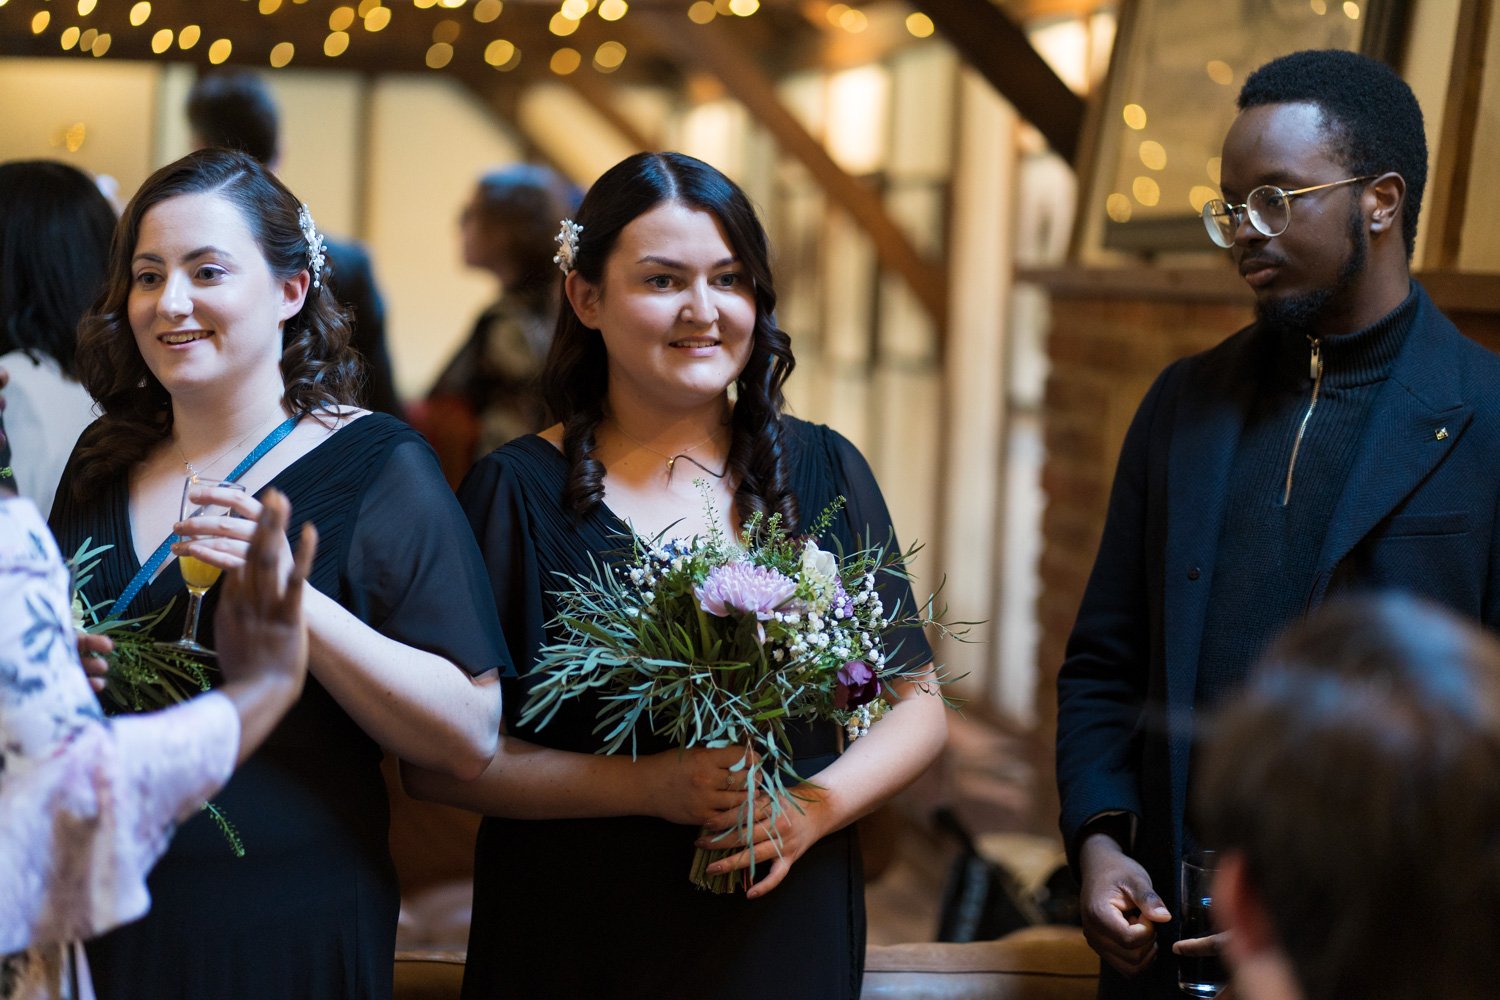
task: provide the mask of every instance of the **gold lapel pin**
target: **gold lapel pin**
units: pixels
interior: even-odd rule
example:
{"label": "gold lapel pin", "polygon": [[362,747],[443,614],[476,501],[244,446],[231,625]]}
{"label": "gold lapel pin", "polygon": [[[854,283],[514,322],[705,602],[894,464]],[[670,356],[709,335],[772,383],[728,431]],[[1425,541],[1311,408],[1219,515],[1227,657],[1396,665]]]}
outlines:
{"label": "gold lapel pin", "polygon": [[1444,441],[1449,437],[1449,433],[1446,427],[1441,427],[1435,431],[1435,437],[1437,441]]}

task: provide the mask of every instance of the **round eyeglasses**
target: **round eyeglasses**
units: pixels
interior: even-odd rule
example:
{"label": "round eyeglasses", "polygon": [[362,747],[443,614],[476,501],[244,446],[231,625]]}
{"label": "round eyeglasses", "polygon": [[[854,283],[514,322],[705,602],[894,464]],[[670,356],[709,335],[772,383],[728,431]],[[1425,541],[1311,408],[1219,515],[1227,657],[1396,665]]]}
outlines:
{"label": "round eyeglasses", "polygon": [[1347,184],[1370,181],[1379,175],[1365,175],[1288,191],[1275,185],[1263,185],[1251,190],[1244,204],[1232,205],[1221,199],[1210,200],[1203,206],[1202,215],[1205,227],[1212,241],[1220,247],[1227,248],[1234,246],[1236,234],[1243,220],[1247,217],[1255,230],[1267,237],[1279,236],[1288,228],[1291,217],[1290,203],[1294,197]]}

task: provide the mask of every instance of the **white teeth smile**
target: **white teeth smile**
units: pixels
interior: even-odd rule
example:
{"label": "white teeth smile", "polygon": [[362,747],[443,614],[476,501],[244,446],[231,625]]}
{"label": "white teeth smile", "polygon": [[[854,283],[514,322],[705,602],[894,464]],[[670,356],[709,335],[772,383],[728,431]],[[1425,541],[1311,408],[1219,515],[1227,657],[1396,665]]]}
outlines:
{"label": "white teeth smile", "polygon": [[681,340],[672,342],[671,346],[676,347],[690,348],[709,347],[715,346],[720,342],[712,339],[697,339],[693,340]]}
{"label": "white teeth smile", "polygon": [[159,339],[164,343],[170,345],[179,345],[207,338],[210,334],[203,331],[164,334]]}

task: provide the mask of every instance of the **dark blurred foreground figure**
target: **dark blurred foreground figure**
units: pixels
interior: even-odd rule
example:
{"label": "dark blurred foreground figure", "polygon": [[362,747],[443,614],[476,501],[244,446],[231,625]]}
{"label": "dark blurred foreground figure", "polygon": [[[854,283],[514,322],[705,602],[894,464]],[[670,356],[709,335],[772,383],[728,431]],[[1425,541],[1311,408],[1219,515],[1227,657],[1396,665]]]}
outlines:
{"label": "dark blurred foreground figure", "polygon": [[1390,595],[1333,602],[1287,634],[1272,651],[1242,697],[1217,719],[1203,759],[1198,805],[1205,838],[1224,852],[1214,896],[1218,919],[1228,932],[1226,954],[1234,973],[1236,1000],[1465,1000],[1496,996],[1500,981],[1500,646],[1492,636],[1431,605],[1403,596]]}
{"label": "dark blurred foreground figure", "polygon": [[[203,75],[194,85],[188,97],[187,113],[196,148],[224,148],[245,151],[274,172],[280,159],[279,114],[270,90],[259,76],[247,70],[229,70]],[[368,251],[359,243],[323,237],[332,275],[328,280],[338,302],[352,314],[350,345],[364,360],[365,383],[361,401],[368,409],[404,418],[394,387],[393,369],[385,332],[385,311]]]}
{"label": "dark blurred foreground figure", "polygon": [[551,342],[561,299],[554,239],[562,218],[572,215],[578,200],[570,185],[548,168],[519,163],[493,170],[480,178],[460,220],[464,265],[491,273],[497,281],[498,298],[479,315],[470,334],[440,374],[423,405],[415,409],[414,419],[438,452],[448,480],[456,486],[476,460],[516,437],[540,431],[548,422],[539,379]]}
{"label": "dark blurred foreground figure", "polygon": [[93,399],[79,381],[75,358],[78,323],[104,285],[109,247],[116,219],[113,208],[88,175],[64,163],[35,159],[0,164],[0,364],[10,371],[7,420],[14,440],[11,460],[0,456],[0,467],[13,466],[15,487],[47,516],[67,458],[78,436],[94,418]]}

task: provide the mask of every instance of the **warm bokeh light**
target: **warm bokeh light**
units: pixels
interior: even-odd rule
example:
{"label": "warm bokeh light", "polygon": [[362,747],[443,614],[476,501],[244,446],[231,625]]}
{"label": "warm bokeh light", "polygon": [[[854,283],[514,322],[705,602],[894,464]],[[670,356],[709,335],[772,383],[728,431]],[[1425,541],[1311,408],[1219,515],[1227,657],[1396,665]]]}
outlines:
{"label": "warm bokeh light", "polygon": [[1132,207],[1127,196],[1120,193],[1111,193],[1106,200],[1106,211],[1110,218],[1117,222],[1128,222],[1132,215]]}
{"label": "warm bokeh light", "polygon": [[94,11],[97,5],[97,0],[78,0],[77,7],[79,16],[87,17]]}
{"label": "warm bokeh light", "polygon": [[59,40],[61,47],[64,51],[68,51],[78,44],[81,32],[79,28],[75,26],[70,26],[62,32]]}
{"label": "warm bokeh light", "polygon": [[418,9],[430,9],[436,5],[436,0],[413,0],[413,5]]}
{"label": "warm bokeh light", "polygon": [[378,32],[390,25],[392,14],[389,8],[382,6],[378,6],[371,9],[364,17],[363,23],[366,30],[370,32]]}
{"label": "warm bokeh light", "polygon": [[367,18],[371,11],[381,6],[381,0],[360,0],[356,10],[357,16],[362,19]]}
{"label": "warm bokeh light", "polygon": [[1214,185],[1218,186],[1221,182],[1221,157],[1212,157],[1206,163],[1206,171],[1207,175]]}
{"label": "warm bokeh light", "polygon": [[138,27],[142,25],[149,19],[152,9],[151,3],[147,0],[141,0],[132,6],[129,15],[129,21],[132,26]]}
{"label": "warm bokeh light", "polygon": [[582,60],[580,53],[574,49],[566,47],[556,50],[549,61],[549,67],[556,75],[570,75],[578,69]]}
{"label": "warm bokeh light", "polygon": [[1343,3],[1343,11],[1346,17],[1352,20],[1358,20],[1361,15],[1361,10],[1359,4],[1349,0]]}
{"label": "warm bokeh light", "polygon": [[854,33],[860,33],[868,28],[868,19],[863,11],[851,8],[845,11],[839,18],[839,26],[845,30]]}
{"label": "warm bokeh light", "polygon": [[566,37],[574,33],[579,26],[579,21],[569,18],[560,11],[553,14],[549,22],[549,31],[553,34],[560,37]]}
{"label": "warm bokeh light", "polygon": [[628,11],[628,3],[624,0],[605,0],[598,6],[598,14],[601,19],[612,22],[620,20]]}
{"label": "warm bokeh light", "polygon": [[504,66],[514,58],[516,52],[516,48],[513,43],[505,39],[497,39],[490,42],[485,48],[484,57],[487,64],[498,68]]}
{"label": "warm bokeh light", "polygon": [[49,24],[51,16],[50,12],[45,9],[36,13],[31,20],[31,29],[33,33],[39,35],[45,31]]}
{"label": "warm bokeh light", "polygon": [[1222,86],[1230,85],[1233,81],[1234,77],[1233,69],[1225,62],[1221,60],[1212,60],[1206,64],[1205,70],[1208,76],[1213,82]]}
{"label": "warm bokeh light", "polygon": [[559,12],[565,17],[574,21],[580,21],[590,11],[590,5],[587,0],[563,0]]}
{"label": "warm bokeh light", "polygon": [[295,53],[295,48],[292,42],[281,42],[274,46],[269,57],[269,63],[274,68],[283,68],[291,62]]}
{"label": "warm bokeh light", "polygon": [[593,61],[594,68],[605,73],[613,72],[622,64],[627,54],[626,46],[616,41],[606,41],[600,45],[596,51]]}
{"label": "warm bokeh light", "polygon": [[825,12],[826,18],[831,25],[835,27],[839,26],[842,15],[850,10],[849,5],[842,3],[834,3],[827,8]]}
{"label": "warm bokeh light", "polygon": [[914,12],[906,17],[905,22],[906,28],[911,35],[918,38],[928,38],[935,32],[935,26],[930,17],[923,12]]}
{"label": "warm bokeh light", "polygon": [[191,24],[181,29],[178,35],[178,44],[181,50],[189,50],[196,46],[201,37],[201,28],[195,24]]}
{"label": "warm bokeh light", "polygon": [[268,16],[278,11],[282,5],[282,0],[259,0],[258,8],[260,13]]}
{"label": "warm bokeh light", "polygon": [[453,57],[453,46],[446,42],[434,42],[427,51],[425,58],[425,65],[431,69],[442,69],[450,63]]}
{"label": "warm bokeh light", "polygon": [[1145,129],[1147,122],[1147,117],[1145,109],[1139,105],[1134,103],[1125,105],[1122,113],[1125,124],[1132,129],[1137,130]]}
{"label": "warm bokeh light", "polygon": [[1218,194],[1215,189],[1204,185],[1194,185],[1189,192],[1189,201],[1194,212],[1201,213],[1204,205],[1209,201],[1218,198]]}
{"label": "warm bokeh light", "polygon": [[479,0],[473,11],[473,17],[476,22],[483,23],[490,23],[496,20],[501,14],[503,10],[503,0]]}
{"label": "warm bokeh light", "polygon": [[83,31],[79,38],[78,46],[81,52],[90,52],[99,34],[98,29],[90,28]]}
{"label": "warm bokeh light", "polygon": [[61,139],[63,145],[70,152],[78,152],[85,142],[87,130],[84,122],[77,122],[67,128],[63,133]]}
{"label": "warm bokeh light", "polygon": [[211,64],[220,65],[227,61],[232,52],[232,41],[226,38],[221,38],[214,41],[209,48],[209,60]]}
{"label": "warm bokeh light", "polygon": [[1138,203],[1148,207],[1155,206],[1160,201],[1160,187],[1154,179],[1146,176],[1137,176],[1132,183],[1132,193]]}
{"label": "warm bokeh light", "polygon": [[446,9],[457,9],[463,6],[466,0],[439,0],[439,6],[440,6]]}
{"label": "warm bokeh light", "polygon": [[760,5],[759,0],[730,0],[729,6],[732,14],[741,17],[747,17],[752,15],[759,9]]}
{"label": "warm bokeh light", "polygon": [[348,49],[350,42],[350,37],[347,32],[337,31],[330,33],[325,39],[323,49],[325,56],[335,58],[343,54]]}
{"label": "warm bokeh light", "polygon": [[697,24],[706,24],[712,21],[716,15],[714,4],[708,0],[697,0],[688,8],[688,18]]}
{"label": "warm bokeh light", "polygon": [[339,32],[347,31],[352,25],[355,19],[356,13],[352,6],[341,6],[334,9],[329,17],[328,23],[330,31]]}
{"label": "warm bokeh light", "polygon": [[438,22],[434,27],[432,34],[432,39],[435,43],[452,44],[458,39],[460,32],[460,26],[457,21],[449,19]]}
{"label": "warm bokeh light", "polygon": [[1326,0],[1310,0],[1310,7],[1315,14],[1319,16],[1323,16],[1327,14],[1327,7]]}
{"label": "warm bokeh light", "polygon": [[112,36],[108,33],[101,33],[96,39],[90,50],[92,55],[96,58],[102,58],[109,50],[112,43]]}
{"label": "warm bokeh light", "polygon": [[174,39],[174,32],[168,28],[163,28],[155,32],[152,38],[151,44],[152,52],[159,55],[164,53],[172,46]]}
{"label": "warm bokeh light", "polygon": [[1166,151],[1160,143],[1152,140],[1146,140],[1141,143],[1138,152],[1139,157],[1143,165],[1152,170],[1159,171],[1165,168],[1167,161]]}

